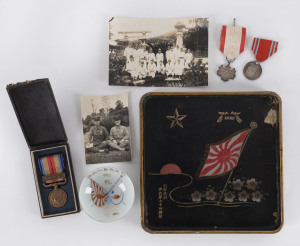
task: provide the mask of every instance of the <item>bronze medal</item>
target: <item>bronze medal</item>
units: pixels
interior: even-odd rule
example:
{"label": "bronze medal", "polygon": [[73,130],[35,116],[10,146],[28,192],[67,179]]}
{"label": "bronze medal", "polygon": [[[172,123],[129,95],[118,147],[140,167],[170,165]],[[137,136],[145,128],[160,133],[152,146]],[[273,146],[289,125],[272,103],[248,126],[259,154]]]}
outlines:
{"label": "bronze medal", "polygon": [[60,208],[64,206],[67,202],[68,198],[66,193],[65,191],[61,189],[56,186],[55,186],[53,190],[51,191],[50,192],[48,196],[48,200],[51,206],[55,207],[56,208]]}
{"label": "bronze medal", "polygon": [[66,173],[65,175],[64,168],[63,157],[61,153],[56,155],[40,157],[38,161],[42,175],[42,182],[44,187],[47,188],[53,187],[53,190],[49,192],[48,199],[49,204],[53,207],[56,208],[60,208],[66,205],[68,198],[67,193],[63,190],[57,187],[63,184],[64,186],[67,182]]}

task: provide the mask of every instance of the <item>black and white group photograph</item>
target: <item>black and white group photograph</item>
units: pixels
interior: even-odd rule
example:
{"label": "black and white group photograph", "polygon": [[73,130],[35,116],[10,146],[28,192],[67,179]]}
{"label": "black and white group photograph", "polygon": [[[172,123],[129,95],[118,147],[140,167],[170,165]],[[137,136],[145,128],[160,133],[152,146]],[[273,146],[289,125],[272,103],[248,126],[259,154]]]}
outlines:
{"label": "black and white group photograph", "polygon": [[133,18],[111,18],[109,24],[109,85],[120,86],[179,87],[208,86],[208,28],[209,22],[208,18],[177,18],[172,19]]}
{"label": "black and white group photograph", "polygon": [[92,96],[81,96],[81,108],[83,131],[86,164],[104,163],[111,162],[122,162],[131,160],[131,144],[130,131],[128,107],[128,93],[123,94]]}

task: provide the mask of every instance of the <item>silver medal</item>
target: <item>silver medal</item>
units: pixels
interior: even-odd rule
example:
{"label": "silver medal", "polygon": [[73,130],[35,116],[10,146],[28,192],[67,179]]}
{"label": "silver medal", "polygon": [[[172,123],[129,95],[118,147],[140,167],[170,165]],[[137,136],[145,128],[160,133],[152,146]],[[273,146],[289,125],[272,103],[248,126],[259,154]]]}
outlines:
{"label": "silver medal", "polygon": [[236,72],[235,68],[230,67],[229,63],[228,65],[224,66],[224,65],[219,66],[219,68],[217,72],[217,75],[220,76],[223,81],[228,81],[230,79],[234,79],[236,76]]}
{"label": "silver medal", "polygon": [[246,36],[246,28],[242,27],[235,26],[235,18],[234,21],[233,26],[222,26],[221,36],[220,41],[220,49],[226,58],[228,64],[219,66],[217,73],[217,75],[221,77],[221,78],[224,82],[235,78],[236,76],[236,69],[231,67],[230,64],[231,63],[244,51],[244,47]]}
{"label": "silver medal", "polygon": [[246,64],[243,70],[244,75],[247,79],[251,80],[255,80],[259,78],[261,76],[262,72],[262,68],[260,64],[261,63],[257,61],[253,61]]}

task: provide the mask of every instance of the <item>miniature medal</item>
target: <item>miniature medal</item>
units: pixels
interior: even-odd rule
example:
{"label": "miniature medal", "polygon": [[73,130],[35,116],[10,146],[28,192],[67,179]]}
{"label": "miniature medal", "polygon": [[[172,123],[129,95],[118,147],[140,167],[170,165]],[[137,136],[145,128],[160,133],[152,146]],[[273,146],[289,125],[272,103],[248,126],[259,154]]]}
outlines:
{"label": "miniature medal", "polygon": [[248,63],[245,66],[243,72],[246,78],[250,80],[255,80],[259,78],[261,76],[262,72],[262,68],[260,64],[260,63],[265,61],[266,60],[271,56],[277,52],[278,44],[278,42],[270,40],[262,39],[258,38],[254,38],[252,47],[252,51],[254,52],[256,60]]}
{"label": "miniature medal", "polygon": [[221,51],[225,56],[228,63],[227,65],[221,65],[217,71],[217,75],[220,76],[223,81],[227,81],[230,79],[234,79],[236,76],[236,71],[234,67],[233,69],[230,65],[238,56],[238,55],[244,51],[244,47],[246,38],[246,28],[242,27],[239,27],[235,26],[235,18],[234,21],[234,26],[223,26],[222,28],[220,42],[220,49]]}
{"label": "miniature medal", "polygon": [[82,207],[85,212],[92,218],[98,221],[105,222],[112,222],[118,220],[127,214],[131,207],[133,203],[134,199],[134,188],[132,183],[129,177],[123,172],[117,169],[113,168],[104,167],[94,171],[83,180],[80,187],[79,195],[79,199]]}
{"label": "miniature medal", "polygon": [[67,181],[66,176],[64,171],[64,167],[63,158],[62,154],[57,154],[55,155],[47,156],[38,158],[38,161],[41,172],[43,176],[42,177],[43,186],[46,188],[54,187],[52,188],[54,189],[50,191],[48,197],[48,201],[51,206],[55,208],[59,208],[64,207],[68,200],[67,193],[63,190],[57,187],[60,185],[64,185]]}

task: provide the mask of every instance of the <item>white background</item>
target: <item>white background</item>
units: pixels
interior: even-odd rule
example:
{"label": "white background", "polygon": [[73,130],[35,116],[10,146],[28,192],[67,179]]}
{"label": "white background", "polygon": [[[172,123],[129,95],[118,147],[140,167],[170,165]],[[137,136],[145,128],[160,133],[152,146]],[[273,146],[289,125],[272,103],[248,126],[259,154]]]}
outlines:
{"label": "white background", "polygon": [[[300,19],[299,14],[300,2],[289,0],[282,1],[240,0],[171,0],[160,1],[124,0],[115,1],[87,0],[32,0],[26,1],[0,0],[0,115],[0,151],[1,156],[0,189],[1,194],[0,207],[0,245],[146,245],[263,245],[300,245],[299,181],[300,167],[298,142],[299,144],[299,76],[300,72],[299,53],[300,40],[299,29]],[[263,91],[270,90],[276,92],[281,96],[283,103],[284,185],[284,201],[285,223],[280,233],[270,235],[260,234],[221,234],[153,235],[144,231],[140,225],[140,216],[139,133],[139,99],[145,93],[151,91]],[[108,94],[129,92],[133,149],[133,160],[129,163],[115,163],[109,165],[120,168],[130,176],[136,189],[136,199],[133,207],[127,216],[120,221],[109,224],[100,223],[92,220],[83,211],[77,214],[45,219],[41,219],[28,149],[5,88],[8,83],[30,80],[39,78],[49,78],[51,82],[69,140],[77,185],[92,170],[101,166],[101,164],[86,166],[84,162],[83,141],[81,123],[79,95]],[[152,88],[108,87],[108,20],[110,16],[137,17],[210,17],[209,48],[209,86],[201,88]],[[218,49],[221,24],[231,24],[235,16],[238,24],[247,28],[246,50],[233,64],[237,71],[237,79],[225,83],[215,74],[219,65],[225,63],[225,58]],[[247,81],[241,71],[246,63],[255,59],[251,49],[252,39],[256,36],[279,41],[278,53],[262,64],[263,74],[259,80]]]}

